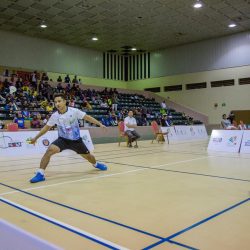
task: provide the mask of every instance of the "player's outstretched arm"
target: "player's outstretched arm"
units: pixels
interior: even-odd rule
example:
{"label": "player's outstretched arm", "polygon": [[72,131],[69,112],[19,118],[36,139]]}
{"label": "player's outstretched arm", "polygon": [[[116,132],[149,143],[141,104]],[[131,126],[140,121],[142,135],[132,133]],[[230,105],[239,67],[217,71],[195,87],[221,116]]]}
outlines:
{"label": "player's outstretched arm", "polygon": [[106,128],[106,126],[105,126],[100,122],[91,116],[87,115],[85,115],[83,119],[89,122],[97,125],[98,126],[103,127],[101,128]]}
{"label": "player's outstretched arm", "polygon": [[30,142],[31,144],[35,144],[38,138],[39,138],[50,130],[51,126],[45,125],[40,131],[34,138],[31,138]]}

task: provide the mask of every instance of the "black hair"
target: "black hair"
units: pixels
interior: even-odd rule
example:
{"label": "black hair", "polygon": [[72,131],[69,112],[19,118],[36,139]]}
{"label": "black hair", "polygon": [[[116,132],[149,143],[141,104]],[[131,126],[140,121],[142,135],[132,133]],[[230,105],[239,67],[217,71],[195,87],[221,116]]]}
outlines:
{"label": "black hair", "polygon": [[62,93],[57,93],[55,94],[54,95],[54,100],[56,97],[60,97],[65,100],[66,100],[66,96]]}

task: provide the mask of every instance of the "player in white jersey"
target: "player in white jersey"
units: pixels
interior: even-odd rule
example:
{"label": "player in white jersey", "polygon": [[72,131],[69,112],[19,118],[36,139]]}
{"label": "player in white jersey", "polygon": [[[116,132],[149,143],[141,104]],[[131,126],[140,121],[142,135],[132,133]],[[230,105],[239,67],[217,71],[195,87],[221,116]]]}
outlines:
{"label": "player in white jersey", "polygon": [[107,128],[103,124],[98,121],[84,112],[78,109],[69,107],[66,104],[66,97],[62,94],[56,94],[54,97],[55,106],[57,110],[50,118],[47,123],[35,137],[30,140],[30,144],[35,144],[38,138],[45,134],[47,132],[55,125],[57,125],[59,138],[51,144],[46,152],[42,158],[40,164],[40,168],[37,170],[35,176],[29,181],[32,183],[40,182],[45,180],[45,176],[44,172],[50,160],[51,156],[64,150],[69,149],[74,151],[90,162],[94,167],[104,171],[107,170],[107,165],[97,162],[95,158],[89,151],[83,142],[80,136],[80,130],[78,120],[83,119],[89,122],[97,125],[103,128]]}

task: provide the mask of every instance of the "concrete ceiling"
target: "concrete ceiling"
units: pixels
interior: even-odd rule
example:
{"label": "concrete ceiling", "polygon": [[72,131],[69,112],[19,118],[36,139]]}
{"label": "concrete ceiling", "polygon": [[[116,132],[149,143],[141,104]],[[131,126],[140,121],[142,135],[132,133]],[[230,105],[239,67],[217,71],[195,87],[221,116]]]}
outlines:
{"label": "concrete ceiling", "polygon": [[[244,31],[250,30],[250,0],[203,0],[204,7],[200,9],[194,9],[192,6],[195,0],[0,0],[0,29],[3,30],[22,33],[29,36],[44,38],[61,42],[72,45],[104,51],[111,50],[120,50],[124,46],[134,46],[139,49],[151,51],[192,42],[223,36]],[[49,27],[42,30],[39,25],[43,19]],[[228,26],[231,22],[235,22],[238,26],[230,30]],[[95,35],[98,37],[98,41],[94,42],[90,39]]]}

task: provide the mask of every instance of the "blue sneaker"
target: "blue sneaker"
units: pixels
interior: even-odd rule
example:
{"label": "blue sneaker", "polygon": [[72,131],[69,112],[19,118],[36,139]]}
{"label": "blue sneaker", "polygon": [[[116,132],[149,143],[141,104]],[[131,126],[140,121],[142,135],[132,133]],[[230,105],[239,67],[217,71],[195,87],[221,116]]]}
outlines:
{"label": "blue sneaker", "polygon": [[99,170],[106,171],[107,170],[107,166],[105,164],[101,163],[97,163],[96,168],[101,169]]}
{"label": "blue sneaker", "polygon": [[44,175],[40,174],[42,173],[37,172],[35,176],[30,180],[31,183],[35,183],[43,181],[45,181],[45,179]]}

